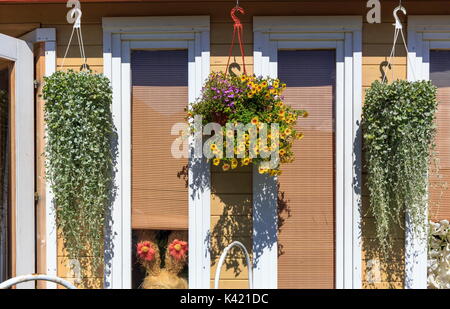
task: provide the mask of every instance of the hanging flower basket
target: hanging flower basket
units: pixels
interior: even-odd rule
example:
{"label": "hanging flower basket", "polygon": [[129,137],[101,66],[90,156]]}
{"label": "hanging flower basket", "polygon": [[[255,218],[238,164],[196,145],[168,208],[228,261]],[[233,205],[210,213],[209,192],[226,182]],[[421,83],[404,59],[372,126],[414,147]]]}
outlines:
{"label": "hanging flower basket", "polygon": [[370,209],[375,219],[377,238],[383,249],[391,248],[391,237],[395,228],[405,220],[405,214],[409,217],[413,229],[416,233],[425,229],[428,185],[428,176],[435,136],[435,115],[437,107],[436,94],[436,88],[428,81],[409,82],[405,81],[396,81],[391,84],[387,84],[376,81],[367,91],[363,112],[363,122],[364,144],[368,176],[367,183],[369,193]]}
{"label": "hanging flower basket", "polygon": [[[244,75],[240,76],[230,76],[223,73],[211,73],[202,90],[200,98],[189,107],[188,118],[191,124],[191,129],[195,131],[194,123],[196,118],[201,116],[201,121],[203,126],[213,122],[221,125],[221,132],[214,132],[224,137],[209,143],[209,149],[213,154],[212,163],[217,166],[221,165],[223,170],[227,171],[238,167],[239,163],[243,166],[265,162],[269,162],[273,158],[267,155],[277,154],[280,163],[293,162],[294,158],[292,147],[295,140],[303,139],[303,134],[295,128],[299,116],[307,118],[308,114],[305,110],[297,110],[283,103],[282,91],[287,87],[277,79],[257,77]],[[277,167],[265,167],[261,164],[258,171],[262,174],[279,175],[282,171]],[[241,125],[249,130],[241,136],[232,129]],[[259,135],[263,130],[267,130],[267,136]],[[231,157],[228,149],[232,149]],[[274,130],[277,126],[278,130]]]}
{"label": "hanging flower basket", "polygon": [[[114,154],[111,146],[115,133],[111,112],[112,96],[109,79],[101,74],[94,74],[90,72],[77,72],[70,70],[66,72],[58,71],[45,79],[45,84],[43,88],[43,96],[45,101],[46,141],[45,153],[46,157],[46,175],[52,191],[56,214],[59,236],[64,239],[64,245],[70,259],[77,259],[86,255],[87,247],[92,257],[92,265],[95,270],[102,265],[104,248],[104,230],[111,197],[113,193],[113,168]],[[88,275],[87,270],[83,267],[83,275]]]}

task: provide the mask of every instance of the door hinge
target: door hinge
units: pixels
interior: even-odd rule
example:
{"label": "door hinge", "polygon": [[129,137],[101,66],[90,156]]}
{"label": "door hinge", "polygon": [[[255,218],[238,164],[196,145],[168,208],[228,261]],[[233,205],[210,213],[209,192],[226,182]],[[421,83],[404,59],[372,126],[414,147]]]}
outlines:
{"label": "door hinge", "polygon": [[33,82],[35,90],[36,89],[38,89],[40,84],[38,80],[34,80]]}
{"label": "door hinge", "polygon": [[36,193],[35,191],[34,196],[35,201],[38,201],[39,199],[39,195],[37,191]]}

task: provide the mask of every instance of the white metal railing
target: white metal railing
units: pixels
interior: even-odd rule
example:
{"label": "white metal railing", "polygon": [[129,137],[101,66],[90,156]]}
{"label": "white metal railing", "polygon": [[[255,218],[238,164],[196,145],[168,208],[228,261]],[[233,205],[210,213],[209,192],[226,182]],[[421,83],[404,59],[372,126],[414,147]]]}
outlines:
{"label": "white metal railing", "polygon": [[3,282],[4,283],[0,283],[0,289],[7,289],[12,287],[13,286],[24,282],[41,280],[53,282],[61,285],[67,288],[68,289],[76,289],[76,288],[73,284],[68,281],[58,277],[54,276],[39,274],[31,274],[29,275],[24,275],[12,278]]}
{"label": "white metal railing", "polygon": [[216,270],[215,277],[214,288],[217,289],[219,288],[219,281],[220,277],[221,269],[226,257],[228,252],[232,247],[237,246],[241,248],[244,252],[245,253],[248,270],[248,275],[249,289],[253,289],[253,285],[252,264],[248,251],[242,243],[238,241],[234,241],[229,245],[225,248],[220,257]]}

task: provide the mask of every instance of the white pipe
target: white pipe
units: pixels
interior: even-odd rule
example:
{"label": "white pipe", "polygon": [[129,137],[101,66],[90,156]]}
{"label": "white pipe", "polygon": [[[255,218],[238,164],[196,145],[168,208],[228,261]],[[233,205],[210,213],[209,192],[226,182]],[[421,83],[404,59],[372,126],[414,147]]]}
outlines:
{"label": "white pipe", "polygon": [[25,282],[36,280],[41,280],[54,282],[63,286],[67,288],[68,289],[76,289],[76,287],[68,281],[61,278],[55,276],[36,274],[32,274],[30,275],[24,275],[12,278],[2,283],[0,283],[0,289],[6,289],[10,288],[15,285],[20,283]]}
{"label": "white pipe", "polygon": [[221,270],[223,264],[225,260],[226,256],[228,252],[232,247],[237,246],[241,248],[244,251],[246,258],[248,270],[248,275],[249,289],[253,289],[253,280],[252,269],[252,265],[248,251],[242,243],[238,241],[234,241],[224,249],[223,253],[221,255],[216,269],[215,278],[214,288],[217,289],[219,288],[219,282]]}

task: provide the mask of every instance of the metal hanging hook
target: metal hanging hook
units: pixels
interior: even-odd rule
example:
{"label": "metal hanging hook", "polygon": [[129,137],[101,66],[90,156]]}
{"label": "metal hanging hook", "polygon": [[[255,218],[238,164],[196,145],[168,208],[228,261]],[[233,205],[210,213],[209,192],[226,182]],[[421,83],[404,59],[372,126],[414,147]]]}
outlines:
{"label": "metal hanging hook", "polygon": [[394,9],[393,14],[395,21],[395,29],[402,29],[403,27],[400,18],[398,17],[398,13],[399,11],[403,12],[404,15],[407,15],[407,11],[406,10],[401,4],[401,1],[399,5],[399,6]]}

